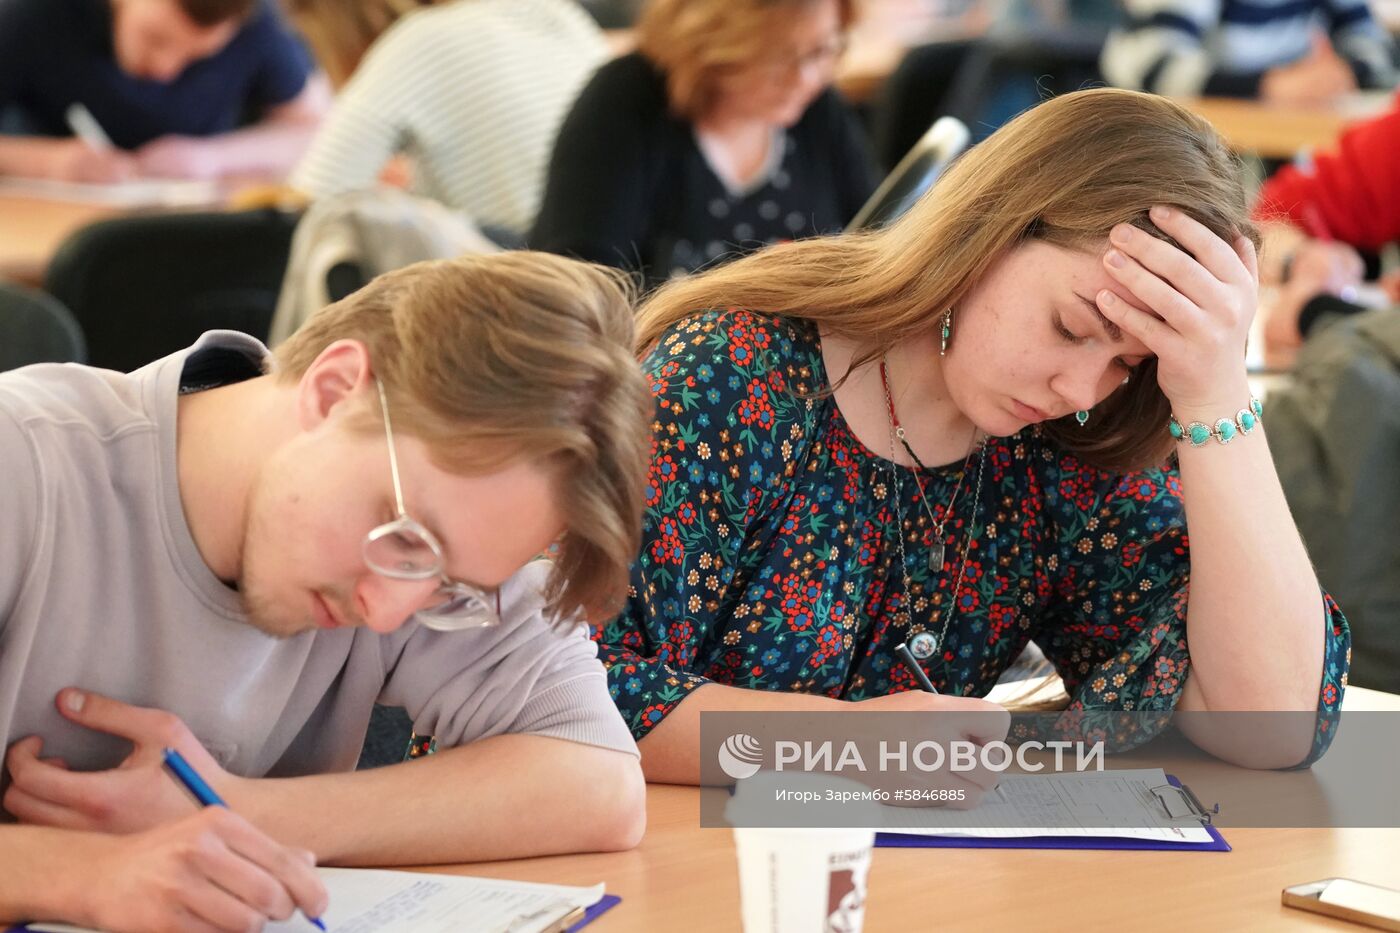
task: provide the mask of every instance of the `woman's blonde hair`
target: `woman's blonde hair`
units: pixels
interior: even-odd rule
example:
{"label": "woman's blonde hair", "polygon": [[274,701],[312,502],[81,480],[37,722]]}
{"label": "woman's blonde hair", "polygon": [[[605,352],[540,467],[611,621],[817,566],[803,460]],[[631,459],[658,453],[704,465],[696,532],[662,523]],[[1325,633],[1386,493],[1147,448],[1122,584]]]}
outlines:
{"label": "woman's blonde hair", "polygon": [[[1250,222],[1240,163],[1207,122],[1163,97],[1116,89],[1093,89],[1053,98],[1022,114],[964,155],[902,219],[882,230],[795,241],[772,247],[700,275],[671,282],[655,292],[639,311],[639,348],[649,349],[666,328],[700,309],[738,307],[813,321],[829,332],[859,342],[864,349],[851,368],[871,362],[901,341],[930,332],[945,309],[954,308],[1009,249],[1031,239],[1074,250],[1103,249],[1112,226],[1126,222],[1168,240],[1147,218],[1150,207],[1161,204],[1178,208],[1230,243],[1243,234],[1259,245],[1258,232]],[[1093,466],[1118,471],[1162,464],[1172,446],[1166,426],[1170,405],[1157,384],[1155,359],[1136,368],[1128,383],[1095,408],[1089,426],[1081,428],[1070,418],[1044,424],[1051,440]]]}
{"label": "woman's blonde hair", "polygon": [[[520,251],[420,263],[380,276],[353,295],[320,311],[274,352],[274,372],[284,382],[299,379],[327,346],[341,339],[359,340],[367,347],[373,371],[394,405],[394,429],[424,440],[436,465],[457,474],[482,474],[526,458],[550,467],[565,524],[547,597],[552,611],[564,618],[581,611],[594,623],[614,616],[625,600],[629,566],[638,552],[653,403],[648,387],[632,353],[633,320],[628,281],[623,273],[552,255]],[[383,431],[377,406],[366,404],[360,426],[367,431]]]}
{"label": "woman's blonde hair", "polygon": [[341,87],[347,82],[372,44],[399,18],[418,9],[436,4],[440,0],[283,0],[283,5],[292,22],[305,38],[320,67],[324,70],[334,86]]}
{"label": "woman's blonde hair", "polygon": [[[716,101],[718,81],[725,73],[759,61],[774,52],[774,40],[786,32],[786,23],[794,10],[827,0],[649,0],[640,14],[636,29],[638,51],[666,75],[668,99],[673,114],[692,121],[706,114]],[[854,16],[853,0],[837,0],[841,30],[847,30]]]}

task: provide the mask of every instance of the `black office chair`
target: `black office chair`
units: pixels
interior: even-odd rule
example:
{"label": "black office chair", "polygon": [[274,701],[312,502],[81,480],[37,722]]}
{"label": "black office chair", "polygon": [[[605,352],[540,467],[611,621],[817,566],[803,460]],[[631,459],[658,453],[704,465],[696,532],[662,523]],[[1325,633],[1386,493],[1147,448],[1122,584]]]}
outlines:
{"label": "black office chair", "polygon": [[83,334],[70,312],[58,300],[42,292],[7,283],[0,283],[0,371],[43,362],[84,362],[86,355]]}
{"label": "black office chair", "polygon": [[920,133],[938,116],[953,116],[973,128],[975,139],[982,139],[1012,114],[1000,112],[1010,101],[998,100],[999,93],[1033,98],[1015,109],[1052,96],[1103,83],[1097,63],[1109,26],[1099,22],[1074,22],[1062,27],[1027,27],[1000,31],[985,38],[934,43],[910,49],[886,83],[874,133],[878,155],[884,165],[894,165],[914,144]]}
{"label": "black office chair", "polygon": [[948,104],[964,64],[975,51],[978,40],[955,40],[931,43],[910,49],[882,85],[879,101],[873,112],[872,137],[876,154],[883,170],[892,170],[915,146],[937,117],[945,115],[959,116],[951,111]]}
{"label": "black office chair", "polygon": [[1108,33],[1108,25],[1095,22],[1056,28],[1028,28],[981,41],[961,65],[953,87],[947,94],[944,113],[959,117],[978,130],[977,139],[982,139],[1013,114],[988,112],[994,94],[1009,81],[1019,78],[1028,85],[1033,83],[1033,104],[1060,94],[1104,84],[1097,63]]}
{"label": "black office chair", "polygon": [[209,329],[235,329],[265,340],[285,270],[297,215],[270,209],[238,212],[182,212],[129,216],[100,221],[77,231],[59,248],[49,267],[45,287],[71,310],[86,336],[90,363],[125,372],[183,348]]}
{"label": "black office chair", "polygon": [[968,129],[960,120],[944,116],[935,122],[882,182],[848,225],[847,230],[873,229],[884,226],[901,216],[930,188],[951,162],[966,146],[970,137]]}

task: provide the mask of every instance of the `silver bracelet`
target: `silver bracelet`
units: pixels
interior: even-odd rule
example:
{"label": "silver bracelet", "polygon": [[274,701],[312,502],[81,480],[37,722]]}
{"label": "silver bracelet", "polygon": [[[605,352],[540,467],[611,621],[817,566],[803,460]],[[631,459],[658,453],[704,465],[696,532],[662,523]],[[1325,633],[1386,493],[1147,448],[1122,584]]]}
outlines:
{"label": "silver bracelet", "polygon": [[1174,414],[1169,417],[1169,431],[1174,439],[1187,442],[1195,448],[1204,445],[1214,438],[1221,444],[1227,444],[1238,435],[1248,435],[1262,422],[1263,404],[1257,397],[1251,397],[1247,408],[1240,409],[1233,418],[1222,418],[1211,424],[1198,421],[1194,421],[1183,427]]}

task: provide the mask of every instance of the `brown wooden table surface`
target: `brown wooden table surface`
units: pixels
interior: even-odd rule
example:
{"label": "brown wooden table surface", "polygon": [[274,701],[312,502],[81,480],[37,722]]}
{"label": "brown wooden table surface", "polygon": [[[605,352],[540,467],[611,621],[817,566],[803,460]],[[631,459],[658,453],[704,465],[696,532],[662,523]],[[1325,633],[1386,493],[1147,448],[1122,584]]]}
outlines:
{"label": "brown wooden table surface", "polygon": [[41,284],[45,270],[56,249],[71,233],[93,221],[114,215],[122,209],[106,205],[0,195],[0,278],[35,285]]}
{"label": "brown wooden table surface", "polygon": [[1264,158],[1291,159],[1300,152],[1333,146],[1341,133],[1349,124],[1380,114],[1391,106],[1393,95],[1388,92],[1366,92],[1352,95],[1331,104],[1312,107],[1296,107],[1273,105],[1248,100],[1206,97],[1180,100],[1183,105],[1211,122],[1236,151],[1252,153]]}
{"label": "brown wooden table surface", "polygon": [[60,198],[23,189],[23,182],[0,191],[0,278],[36,286],[41,284],[46,270],[55,252],[72,233],[94,221],[121,215],[185,210],[242,209],[280,203],[289,197],[286,189],[258,177],[235,177],[211,185],[194,182],[172,182],[173,186],[190,186],[178,190],[179,198],[153,201],[131,200],[115,195],[106,199],[84,200],[84,191],[66,190]]}

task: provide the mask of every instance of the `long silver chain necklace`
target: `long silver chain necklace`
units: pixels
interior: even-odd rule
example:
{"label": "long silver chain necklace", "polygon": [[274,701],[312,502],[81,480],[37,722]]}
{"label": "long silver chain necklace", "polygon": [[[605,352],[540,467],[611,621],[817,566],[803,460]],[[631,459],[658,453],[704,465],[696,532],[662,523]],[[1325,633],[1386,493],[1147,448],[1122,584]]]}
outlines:
{"label": "long silver chain necklace", "polygon": [[[970,448],[952,493],[943,510],[943,519],[939,519],[934,512],[933,505],[926,492],[921,474],[932,474],[913,449],[908,441],[905,430],[898,419],[891,393],[886,359],[882,357],[879,367],[885,398],[888,417],[895,435],[915,466],[913,473],[920,495],[920,501],[932,524],[935,532],[928,559],[928,570],[934,573],[942,571],[945,560],[945,548],[944,543],[946,522],[953,512],[959,494],[964,483],[975,447]],[[974,426],[971,440],[975,440],[977,431]]]}
{"label": "long silver chain necklace", "polygon": [[[893,481],[900,563],[905,592],[904,616],[906,628],[912,625],[913,590],[904,538],[904,514],[902,506],[902,484],[896,462],[896,441],[902,439],[885,370],[885,359],[881,359],[881,373],[887,405],[890,447],[889,470]],[[979,446],[979,465],[973,496],[973,509],[959,554],[957,580],[948,594],[948,600],[939,632],[931,641],[921,638],[914,652],[916,657],[927,658],[936,653],[942,646],[957,604],[957,596],[965,576],[967,554],[976,530],[975,525],[980,506],[980,493],[987,457],[988,435]],[[935,531],[938,537],[934,545],[934,553],[939,559],[935,568],[931,555],[930,570],[941,569],[943,552],[942,523],[934,522]],[[944,515],[945,523],[951,512],[957,494],[956,488]],[[933,514],[920,485],[921,495],[932,522]],[[965,460],[963,474],[965,478],[967,464]],[[960,477],[958,488],[963,484]]]}

